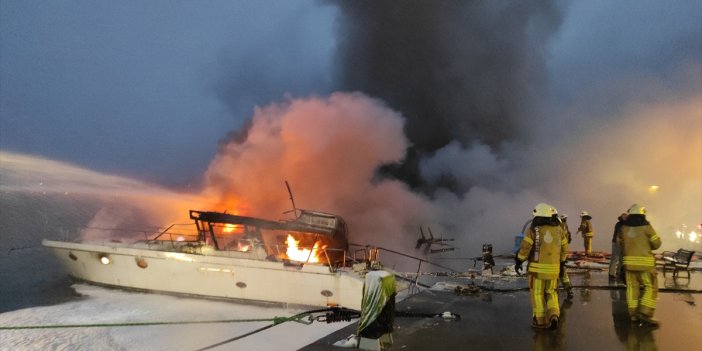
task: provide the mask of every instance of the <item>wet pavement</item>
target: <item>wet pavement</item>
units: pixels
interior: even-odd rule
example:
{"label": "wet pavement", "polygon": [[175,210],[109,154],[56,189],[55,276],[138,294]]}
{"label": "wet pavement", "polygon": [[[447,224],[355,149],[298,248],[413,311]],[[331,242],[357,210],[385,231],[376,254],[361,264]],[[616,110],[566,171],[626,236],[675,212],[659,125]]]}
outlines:
{"label": "wet pavement", "polygon": [[[585,350],[702,350],[702,272],[693,272],[690,278],[674,278],[669,274],[659,273],[659,299],[655,317],[662,323],[658,329],[635,327],[628,323],[625,284],[609,282],[606,270],[571,270],[571,279],[575,287],[573,301],[565,301],[565,291],[559,291],[561,307],[561,322],[557,331],[535,330],[530,326],[531,310],[525,277],[494,277],[490,279],[479,277],[422,277],[421,281],[442,282],[433,289],[428,289],[397,302],[392,346],[388,350]],[[301,349],[309,351],[344,349],[332,344],[355,333],[355,323]],[[406,317],[403,312],[439,314],[446,311],[461,315],[461,320],[445,320],[439,317]],[[478,292],[458,295],[453,289],[456,285],[469,286],[471,282],[480,287]]]}

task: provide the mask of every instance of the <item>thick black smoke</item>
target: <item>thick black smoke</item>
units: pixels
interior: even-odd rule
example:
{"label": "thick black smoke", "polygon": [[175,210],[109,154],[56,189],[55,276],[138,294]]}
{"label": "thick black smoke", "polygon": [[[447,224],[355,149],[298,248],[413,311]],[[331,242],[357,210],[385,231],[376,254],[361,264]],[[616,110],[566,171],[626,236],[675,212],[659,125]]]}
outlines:
{"label": "thick black smoke", "polygon": [[521,138],[520,127],[535,113],[536,103],[545,93],[546,85],[545,57],[547,44],[562,23],[562,10],[551,1],[526,2],[522,1],[495,2],[491,1],[329,1],[341,9],[338,24],[337,78],[340,90],[360,91],[383,100],[406,116],[405,132],[414,147],[399,175],[409,181],[416,177],[414,165],[423,154],[436,150],[455,140],[465,145],[478,141],[497,149],[503,141]]}

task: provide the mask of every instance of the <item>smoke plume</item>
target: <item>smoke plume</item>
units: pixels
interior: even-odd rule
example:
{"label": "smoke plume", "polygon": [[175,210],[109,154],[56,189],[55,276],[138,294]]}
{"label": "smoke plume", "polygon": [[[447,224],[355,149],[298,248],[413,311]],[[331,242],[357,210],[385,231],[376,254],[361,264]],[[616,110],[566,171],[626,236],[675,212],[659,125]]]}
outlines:
{"label": "smoke plume", "polygon": [[[685,246],[669,237],[677,225],[699,221],[702,203],[700,151],[700,117],[699,63],[670,68],[669,87],[655,85],[657,78],[625,74],[581,89],[565,103],[549,101],[549,96],[561,96],[549,90],[547,64],[553,39],[559,31],[566,9],[552,2],[527,3],[521,2],[444,1],[440,2],[405,1],[401,4],[382,1],[327,1],[340,9],[337,25],[336,84],[339,91],[359,91],[353,94],[337,93],[324,97],[292,99],[257,109],[248,128],[227,141],[206,173],[206,197],[217,196],[217,208],[268,216],[291,209],[283,180],[291,182],[297,206],[338,213],[349,221],[352,241],[396,248],[412,252],[419,226],[431,226],[435,233],[456,239],[457,251],[432,257],[478,256],[482,243],[493,243],[498,254],[508,252],[536,202],[555,204],[560,213],[570,214],[570,227],[576,237],[571,250],[583,249],[575,232],[582,209],[591,212],[596,229],[595,250],[608,250],[616,217],[635,201],[649,207],[650,219],[663,235],[664,247]],[[389,169],[400,181],[385,178]],[[660,190],[652,194],[648,189],[657,184]]]}
{"label": "smoke plume", "polygon": [[552,1],[530,2],[447,1],[404,1],[400,4],[392,1],[331,1],[339,7],[341,13],[338,26],[338,83],[341,90],[360,91],[383,100],[406,116],[405,132],[417,154],[439,149],[454,141],[466,146],[478,141],[495,149],[504,141],[519,139],[520,121],[534,113],[536,98],[544,93],[546,85],[545,64],[546,47],[561,23],[561,11]]}
{"label": "smoke plume", "polygon": [[279,215],[292,208],[284,181],[289,181],[297,207],[341,214],[348,221],[353,233],[352,240],[362,243],[372,242],[378,245],[389,245],[404,233],[414,230],[428,214],[428,203],[419,195],[412,193],[405,184],[395,180],[379,179],[375,173],[382,164],[402,161],[408,144],[402,130],[404,119],[380,101],[358,94],[335,93],[327,98],[301,98],[270,105],[256,110],[245,138],[229,142],[214,159],[205,175],[207,186],[203,195],[216,201],[214,207],[220,210],[268,218]]}

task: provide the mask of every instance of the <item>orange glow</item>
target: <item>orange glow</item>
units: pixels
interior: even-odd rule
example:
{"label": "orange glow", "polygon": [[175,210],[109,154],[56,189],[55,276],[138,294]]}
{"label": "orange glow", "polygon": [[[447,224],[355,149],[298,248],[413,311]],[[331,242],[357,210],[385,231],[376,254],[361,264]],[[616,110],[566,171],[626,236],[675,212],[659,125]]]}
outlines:
{"label": "orange glow", "polygon": [[292,235],[288,234],[286,242],[287,246],[286,254],[290,260],[302,262],[306,262],[315,263],[319,262],[319,254],[321,253],[321,249],[319,247],[319,241],[315,242],[312,250],[303,248],[304,249],[299,249],[298,246],[299,240],[295,240]]}
{"label": "orange glow", "polygon": [[242,243],[240,241],[237,245],[237,250],[245,252],[250,250],[251,246],[249,245],[240,244]]}
{"label": "orange glow", "polygon": [[238,224],[227,224],[229,223],[225,224],[222,230],[225,233],[230,233],[242,228],[242,225]]}

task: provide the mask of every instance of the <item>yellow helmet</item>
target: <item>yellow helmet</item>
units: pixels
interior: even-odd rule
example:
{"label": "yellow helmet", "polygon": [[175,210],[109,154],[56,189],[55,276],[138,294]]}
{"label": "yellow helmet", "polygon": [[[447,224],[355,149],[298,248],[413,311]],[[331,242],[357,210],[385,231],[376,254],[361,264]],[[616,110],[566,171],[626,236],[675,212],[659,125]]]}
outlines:
{"label": "yellow helmet", "polygon": [[628,210],[628,214],[632,215],[646,215],[646,208],[642,206],[637,204],[633,204]]}
{"label": "yellow helmet", "polygon": [[552,206],[545,203],[538,203],[533,210],[533,216],[536,217],[551,217],[556,214],[557,214],[557,212],[556,208]]}

